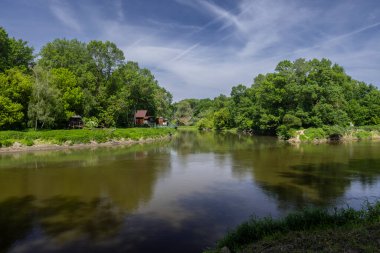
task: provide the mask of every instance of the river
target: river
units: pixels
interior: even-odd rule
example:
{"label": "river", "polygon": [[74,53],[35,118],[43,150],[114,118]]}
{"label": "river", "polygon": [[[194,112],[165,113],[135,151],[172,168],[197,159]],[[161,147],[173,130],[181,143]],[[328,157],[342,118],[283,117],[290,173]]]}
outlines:
{"label": "river", "polygon": [[334,207],[349,206],[360,208],[364,201],[376,201],[380,196],[380,142],[356,142],[337,144],[304,144],[296,146],[277,141],[275,138],[242,136],[234,134],[200,133],[193,131],[181,131],[172,140],[124,147],[114,147],[0,154],[0,252],[189,252],[199,252],[211,246],[229,230],[252,216],[262,217],[267,216],[280,217],[291,211],[310,206]]}

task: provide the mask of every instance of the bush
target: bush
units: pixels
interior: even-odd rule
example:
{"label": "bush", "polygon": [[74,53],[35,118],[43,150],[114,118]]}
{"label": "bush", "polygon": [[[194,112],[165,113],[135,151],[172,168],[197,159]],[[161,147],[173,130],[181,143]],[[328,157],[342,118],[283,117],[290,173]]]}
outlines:
{"label": "bush", "polygon": [[293,137],[292,132],[294,132],[294,130],[290,129],[286,126],[285,125],[281,125],[277,128],[276,132],[277,136],[281,139],[283,140],[287,140]]}
{"label": "bush", "polygon": [[340,139],[347,131],[347,129],[341,126],[335,125],[333,126],[324,126],[323,129],[326,133],[328,137],[328,138],[333,139]]}
{"label": "bush", "polygon": [[301,119],[295,116],[290,114],[286,114],[283,118],[282,123],[283,121],[283,125],[287,126],[289,128],[298,128],[302,126],[302,122]]}
{"label": "bush", "polygon": [[306,141],[321,140],[326,138],[326,132],[321,128],[309,128],[304,131],[304,135],[301,135],[300,138],[301,140]]}
{"label": "bush", "polygon": [[362,140],[365,139],[371,139],[372,137],[372,133],[364,130],[360,130],[356,132],[355,135],[357,138]]}
{"label": "bush", "polygon": [[207,118],[203,118],[201,119],[196,123],[196,127],[200,130],[209,130],[213,128],[213,121],[211,119]]}
{"label": "bush", "polygon": [[84,126],[85,128],[94,129],[92,128],[97,128],[99,124],[99,122],[97,118],[95,117],[91,117],[89,118],[83,118]]}

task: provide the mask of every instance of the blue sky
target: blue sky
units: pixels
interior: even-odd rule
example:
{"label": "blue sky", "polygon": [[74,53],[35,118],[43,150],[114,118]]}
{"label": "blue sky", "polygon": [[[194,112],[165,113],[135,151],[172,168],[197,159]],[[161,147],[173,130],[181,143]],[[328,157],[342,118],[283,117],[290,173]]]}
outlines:
{"label": "blue sky", "polygon": [[249,86],[256,74],[271,72],[279,61],[286,59],[293,60],[301,57],[308,59],[325,57],[343,66],[348,74],[356,79],[380,86],[380,0],[320,0],[316,1],[306,0],[144,0],[111,0],[107,1],[89,0],[0,0],[0,25],[6,29],[10,36],[27,40],[38,51],[43,45],[56,38],[76,38],[85,42],[92,40],[108,40],[113,42],[124,51],[127,60],[137,61],[141,66],[151,69],[158,81],[173,94],[175,100],[191,97],[199,98],[214,97],[220,94],[229,94],[231,87],[241,83]]}

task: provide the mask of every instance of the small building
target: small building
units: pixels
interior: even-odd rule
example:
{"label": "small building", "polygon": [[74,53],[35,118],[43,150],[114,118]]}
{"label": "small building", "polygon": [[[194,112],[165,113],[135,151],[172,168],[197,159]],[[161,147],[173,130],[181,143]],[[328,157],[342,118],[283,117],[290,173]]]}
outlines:
{"label": "small building", "polygon": [[145,123],[146,118],[150,116],[147,116],[147,110],[137,110],[137,111],[134,116],[134,121],[136,122],[134,122],[136,126],[143,126]]}
{"label": "small building", "polygon": [[156,120],[156,124],[160,126],[162,126],[164,122],[164,118],[162,117],[157,117]]}
{"label": "small building", "polygon": [[134,116],[134,122],[136,126],[152,126],[150,127],[157,126],[167,126],[167,119],[166,119],[162,117],[149,116],[147,110],[137,110],[137,111]]}
{"label": "small building", "polygon": [[156,120],[156,125],[159,126],[167,126],[168,124],[168,120],[165,118],[161,117],[157,117]]}
{"label": "small building", "polygon": [[82,129],[84,125],[82,119],[82,117],[78,115],[75,115],[71,117],[70,118],[68,127],[71,128],[75,129],[76,128]]}
{"label": "small building", "polygon": [[148,111],[146,110],[138,110],[135,114],[134,118],[135,120],[135,125],[138,126],[142,126],[147,125],[151,126],[155,124],[155,117],[151,116],[148,115]]}

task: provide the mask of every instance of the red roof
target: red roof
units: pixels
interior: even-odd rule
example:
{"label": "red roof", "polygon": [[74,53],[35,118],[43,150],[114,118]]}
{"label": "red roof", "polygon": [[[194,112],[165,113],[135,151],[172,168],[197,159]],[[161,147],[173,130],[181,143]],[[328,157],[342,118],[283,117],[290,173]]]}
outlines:
{"label": "red roof", "polygon": [[135,118],[142,118],[146,117],[147,111],[148,110],[138,110],[135,114]]}

